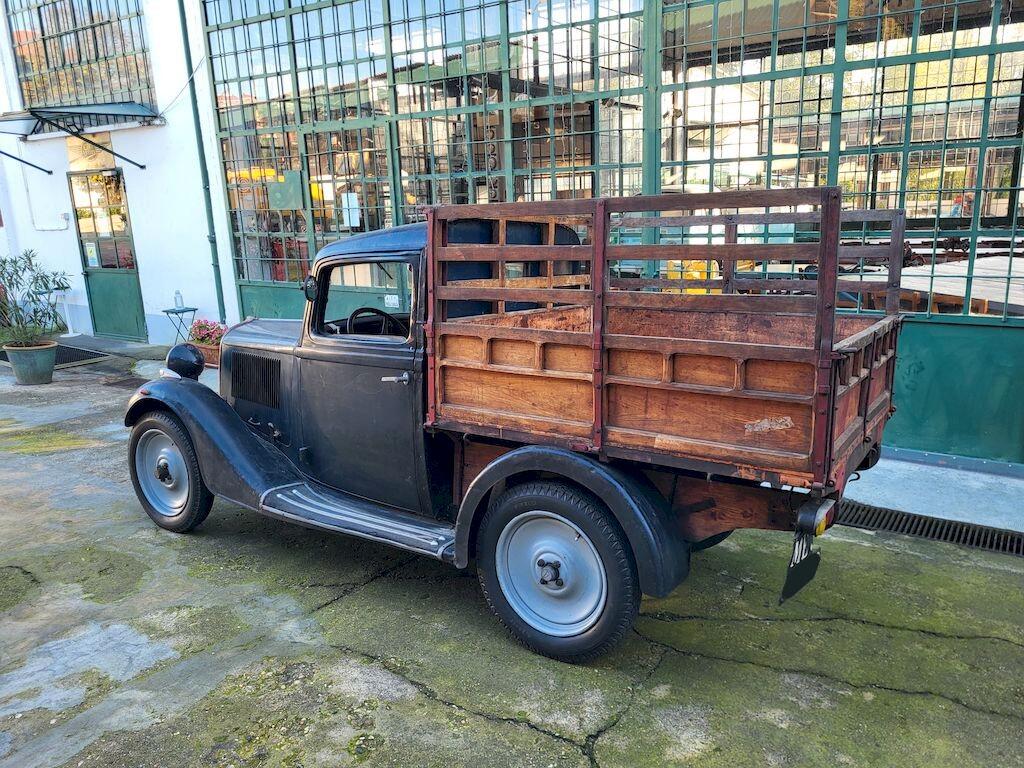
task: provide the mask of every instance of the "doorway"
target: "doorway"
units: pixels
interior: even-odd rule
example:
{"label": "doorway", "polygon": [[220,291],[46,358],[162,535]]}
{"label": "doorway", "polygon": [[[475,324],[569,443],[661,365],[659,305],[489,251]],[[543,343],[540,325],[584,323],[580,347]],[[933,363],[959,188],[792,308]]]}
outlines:
{"label": "doorway", "polygon": [[135,249],[132,236],[122,169],[108,169],[69,173],[69,182],[93,328],[96,335],[129,340],[145,341],[148,337],[136,265]]}

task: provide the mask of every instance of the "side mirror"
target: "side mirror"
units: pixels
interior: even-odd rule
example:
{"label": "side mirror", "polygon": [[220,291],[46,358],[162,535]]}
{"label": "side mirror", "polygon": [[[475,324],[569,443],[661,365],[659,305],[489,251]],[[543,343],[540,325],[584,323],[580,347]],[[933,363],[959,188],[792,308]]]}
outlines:
{"label": "side mirror", "polygon": [[303,290],[306,300],[311,302],[316,300],[317,294],[317,280],[311,275],[307,275],[302,284]]}

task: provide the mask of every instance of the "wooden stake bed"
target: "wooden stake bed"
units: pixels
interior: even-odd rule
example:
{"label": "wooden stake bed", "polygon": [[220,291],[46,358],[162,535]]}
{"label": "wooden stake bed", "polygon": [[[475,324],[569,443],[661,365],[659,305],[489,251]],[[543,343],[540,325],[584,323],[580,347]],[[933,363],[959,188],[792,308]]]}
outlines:
{"label": "wooden stake bed", "polygon": [[[904,216],[902,211],[861,211],[841,214],[838,187],[441,207],[428,213],[428,427],[519,442],[555,444],[602,456],[833,493],[841,491],[849,475],[878,441],[890,411],[897,334]],[[870,282],[870,292],[886,291],[886,315],[836,315],[837,290],[854,290],[868,281],[839,281],[839,267],[846,264],[880,264],[888,270],[886,283]],[[841,221],[883,223],[885,241],[863,246],[840,246]],[[456,222],[486,222],[484,242],[458,242]]]}

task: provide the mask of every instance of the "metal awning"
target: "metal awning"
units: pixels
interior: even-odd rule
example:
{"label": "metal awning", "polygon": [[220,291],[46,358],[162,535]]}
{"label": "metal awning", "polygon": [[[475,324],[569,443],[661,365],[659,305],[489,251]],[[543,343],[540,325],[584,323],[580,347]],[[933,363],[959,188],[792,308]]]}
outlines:
{"label": "metal awning", "polygon": [[[26,110],[0,114],[0,133],[25,137],[53,131],[66,133],[141,169],[146,167],[87,138],[84,133],[87,128],[93,125],[129,120],[147,123],[157,120],[160,116],[148,106],[134,102],[118,102],[82,105],[30,107]],[[0,154],[49,174],[53,172],[1,150]]]}

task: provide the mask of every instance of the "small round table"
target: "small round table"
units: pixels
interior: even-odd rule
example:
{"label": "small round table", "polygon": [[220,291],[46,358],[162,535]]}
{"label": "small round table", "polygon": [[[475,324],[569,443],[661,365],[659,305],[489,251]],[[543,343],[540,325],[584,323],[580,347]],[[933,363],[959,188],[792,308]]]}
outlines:
{"label": "small round table", "polygon": [[197,307],[173,307],[162,311],[172,323],[176,332],[175,344],[179,341],[185,342],[189,340],[191,333],[191,326],[197,312]]}

